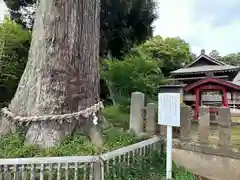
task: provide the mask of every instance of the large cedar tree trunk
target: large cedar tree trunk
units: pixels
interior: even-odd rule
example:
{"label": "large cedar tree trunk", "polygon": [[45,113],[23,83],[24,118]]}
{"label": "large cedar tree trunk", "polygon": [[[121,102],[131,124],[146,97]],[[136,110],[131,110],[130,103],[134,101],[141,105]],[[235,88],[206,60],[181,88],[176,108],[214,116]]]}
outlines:
{"label": "large cedar tree trunk", "polygon": [[[76,112],[91,106],[99,101],[99,64],[98,60],[99,48],[99,14],[100,4],[99,0],[41,0],[37,10],[35,22],[33,30],[31,47],[29,53],[28,63],[20,81],[16,92],[9,107],[10,111],[17,115],[24,116],[55,114],[62,114],[72,112]],[[45,122],[31,123],[26,135],[26,142],[46,148],[54,146],[59,143],[61,139],[71,134],[76,126],[80,126],[86,135],[88,135],[96,144],[101,145],[102,141],[98,127],[94,126],[91,119],[82,118],[79,120],[74,120],[70,123],[64,121],[62,125],[58,122]],[[0,132],[2,136],[15,128],[4,117],[2,120]]]}

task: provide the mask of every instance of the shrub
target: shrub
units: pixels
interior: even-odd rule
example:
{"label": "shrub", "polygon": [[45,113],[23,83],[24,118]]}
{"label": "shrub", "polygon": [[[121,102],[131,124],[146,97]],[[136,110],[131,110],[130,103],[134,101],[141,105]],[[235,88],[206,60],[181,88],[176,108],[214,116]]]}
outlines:
{"label": "shrub", "polygon": [[144,93],[148,99],[156,98],[158,86],[164,83],[164,78],[158,66],[158,63],[147,56],[143,54],[139,54],[137,55],[129,55],[124,57],[122,61],[114,59],[112,60],[106,60],[108,59],[103,60],[101,74],[106,81],[110,82],[114,97],[117,102],[125,107],[129,108],[130,101],[130,97],[131,93],[136,91],[140,91]]}
{"label": "shrub", "polygon": [[114,105],[116,106],[111,106],[107,107],[103,110],[103,114],[105,118],[106,118],[108,122],[112,124],[113,126],[124,129],[125,130],[127,130],[129,127],[129,113],[122,110],[120,105]]}
{"label": "shrub", "polygon": [[124,130],[114,127],[113,127],[103,131],[103,135],[105,143],[102,148],[98,148],[92,144],[90,140],[85,136],[82,135],[78,130],[71,136],[65,139],[59,146],[49,149],[43,150],[39,148],[34,146],[24,145],[24,135],[20,133],[13,134],[9,136],[5,137],[0,140],[0,158],[15,158],[19,157],[54,156],[74,156],[99,154],[100,153],[126,146],[133,143],[140,141],[135,138],[132,134],[124,132]]}

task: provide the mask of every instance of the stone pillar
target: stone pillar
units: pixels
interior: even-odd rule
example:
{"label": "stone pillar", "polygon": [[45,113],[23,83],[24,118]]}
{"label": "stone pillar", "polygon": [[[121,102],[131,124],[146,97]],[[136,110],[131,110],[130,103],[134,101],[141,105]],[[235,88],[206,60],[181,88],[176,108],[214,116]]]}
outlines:
{"label": "stone pillar", "polygon": [[180,120],[180,139],[183,141],[187,141],[191,139],[190,135],[191,127],[191,107],[189,106],[187,106],[183,104],[181,105]]}
{"label": "stone pillar", "polygon": [[156,131],[156,117],[155,104],[153,103],[148,103],[146,109],[146,123],[145,127],[146,129],[146,133],[149,135],[155,135]]}
{"label": "stone pillar", "polygon": [[219,137],[218,142],[219,146],[223,147],[227,147],[231,146],[231,135],[232,131],[231,124],[231,118],[230,109],[226,107],[221,107],[220,109],[219,107],[219,112],[218,129]]}
{"label": "stone pillar", "polygon": [[207,107],[200,107],[199,110],[199,115],[198,126],[199,138],[199,142],[202,144],[208,144],[209,142],[209,135],[210,123],[209,108]]}
{"label": "stone pillar", "polygon": [[131,99],[130,116],[130,127],[129,127],[131,131],[133,131],[136,135],[140,135],[143,131],[144,123],[143,118],[144,102],[145,104],[144,94],[140,92],[134,92],[133,94],[132,92]]}

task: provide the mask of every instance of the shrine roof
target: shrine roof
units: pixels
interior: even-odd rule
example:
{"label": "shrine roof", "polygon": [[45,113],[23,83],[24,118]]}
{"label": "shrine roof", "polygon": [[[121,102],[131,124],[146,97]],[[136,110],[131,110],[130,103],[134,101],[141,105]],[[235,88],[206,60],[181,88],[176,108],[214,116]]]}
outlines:
{"label": "shrine roof", "polygon": [[192,62],[185,67],[187,68],[188,67],[192,67],[196,62],[201,60],[203,58],[208,61],[215,65],[227,65],[227,64],[214,58],[209,56],[204,53],[202,53],[197,57],[196,58],[193,62]]}
{"label": "shrine roof", "polygon": [[234,83],[229,81],[221,80],[223,79],[218,79],[210,77],[208,78],[206,78],[196,82],[192,84],[188,85],[185,87],[185,91],[189,91],[193,89],[202,85],[211,83],[212,84],[217,84],[223,86],[240,91],[240,85]]}
{"label": "shrine roof", "polygon": [[186,84],[170,84],[168,85],[160,85],[159,88],[170,88],[168,87],[173,88],[180,88],[186,86]]}
{"label": "shrine roof", "polygon": [[233,80],[232,83],[239,85],[240,85],[240,72],[238,72],[238,73]]}
{"label": "shrine roof", "polygon": [[240,69],[240,67],[228,65],[202,65],[204,66],[199,66],[183,68],[176,70],[171,72],[171,74],[189,74],[192,73],[190,74],[198,73],[211,72],[215,71],[213,72],[228,71],[239,71]]}
{"label": "shrine roof", "polygon": [[171,72],[172,75],[176,75],[191,74],[199,74],[207,72],[224,72],[239,71],[240,69],[240,67],[236,66],[229,65],[223,62],[216,59],[205,54],[205,52],[201,52],[201,54],[192,62],[183,68],[181,68]]}

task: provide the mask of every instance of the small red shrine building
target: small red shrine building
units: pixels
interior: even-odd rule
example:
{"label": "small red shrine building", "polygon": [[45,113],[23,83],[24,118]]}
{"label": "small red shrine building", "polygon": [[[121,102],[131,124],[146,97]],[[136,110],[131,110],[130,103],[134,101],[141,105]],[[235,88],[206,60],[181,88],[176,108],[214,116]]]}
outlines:
{"label": "small red shrine building", "polygon": [[175,85],[182,85],[182,92],[183,102],[188,105],[192,106],[194,109],[194,118],[198,120],[199,106],[209,106],[212,113],[216,113],[216,107],[225,106],[231,108],[231,111],[240,111],[240,67],[228,65],[211,57],[206,55],[204,50],[202,50],[200,55],[196,59],[196,60],[189,64],[185,67],[171,72],[171,77]]}

